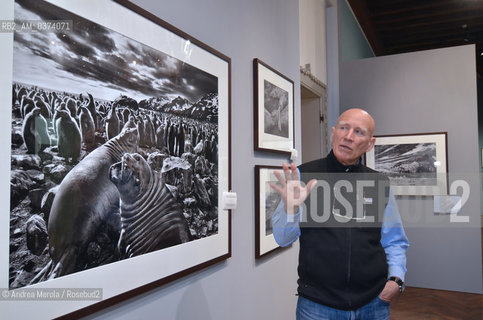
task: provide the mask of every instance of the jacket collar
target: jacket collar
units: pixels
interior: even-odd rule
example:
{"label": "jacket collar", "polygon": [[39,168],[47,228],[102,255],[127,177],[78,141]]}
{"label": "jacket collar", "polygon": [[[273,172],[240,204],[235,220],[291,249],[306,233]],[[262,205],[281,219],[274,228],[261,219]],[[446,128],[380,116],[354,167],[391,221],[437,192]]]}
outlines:
{"label": "jacket collar", "polygon": [[333,152],[333,150],[331,150],[327,157],[328,161],[328,165],[330,169],[334,172],[358,172],[362,164],[361,163],[361,157],[356,164],[352,165],[346,166],[340,163],[335,156]]}

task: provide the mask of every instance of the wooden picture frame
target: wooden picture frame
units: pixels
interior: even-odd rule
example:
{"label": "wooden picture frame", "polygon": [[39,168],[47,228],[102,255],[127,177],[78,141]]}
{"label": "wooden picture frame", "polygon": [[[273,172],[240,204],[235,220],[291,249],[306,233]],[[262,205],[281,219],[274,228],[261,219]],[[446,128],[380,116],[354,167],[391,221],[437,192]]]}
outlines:
{"label": "wooden picture frame", "polygon": [[[231,211],[222,209],[222,194],[231,188],[231,59],[129,1],[89,0],[7,0],[0,4],[1,20],[20,22],[27,19],[33,23],[51,21],[70,21],[71,29],[8,32],[0,33],[1,52],[0,100],[4,106],[12,106],[11,116],[2,117],[5,146],[11,145],[10,152],[4,152],[0,157],[4,187],[2,206],[4,214],[1,218],[0,241],[4,250],[0,250],[0,267],[2,296],[7,299],[0,300],[2,315],[10,319],[43,318],[80,318],[220,262],[231,256]],[[166,212],[176,213],[167,225],[178,226],[174,234],[143,227],[141,232],[133,231],[126,214],[146,209],[164,220]],[[107,215],[116,221],[110,224],[103,220],[90,231],[93,218],[77,219],[72,212],[92,212],[75,205],[80,198],[85,207],[100,208],[107,204],[121,203],[120,209],[110,208]],[[121,154],[107,154],[88,165],[83,161],[115,139]],[[129,200],[118,185],[127,182],[134,183],[139,201],[131,210],[123,206]],[[93,289],[101,294],[93,298],[65,299],[55,293]],[[34,299],[27,308],[19,293],[55,292],[52,299]],[[134,241],[148,242],[160,235],[176,239],[144,248],[135,246]],[[67,181],[88,181],[86,186],[68,194]],[[110,137],[113,116],[124,120],[117,135]],[[38,229],[36,245],[27,243],[30,224]],[[91,115],[93,127],[83,132],[82,112]],[[48,254],[63,246],[68,249],[57,254]],[[69,202],[73,211],[59,209]],[[123,149],[119,140],[130,144],[129,149]],[[148,185],[146,171],[150,173],[153,183]],[[154,221],[143,220],[144,225],[155,226]],[[116,245],[122,228],[121,245]],[[131,165],[134,160],[142,169]],[[92,200],[85,201],[88,191]],[[117,198],[106,199],[117,192]],[[151,191],[152,197],[143,196]]]}
{"label": "wooden picture frame", "polygon": [[375,136],[376,140],[374,148],[366,154],[366,166],[387,174],[391,182],[391,187],[395,195],[418,196],[447,195],[448,189],[447,132],[436,132],[434,133],[420,133],[400,135],[393,135]]}
{"label": "wooden picture frame", "polygon": [[253,63],[254,73],[254,147],[256,151],[267,151],[289,155],[295,147],[294,126],[294,82],[287,77],[259,59],[254,59]]}

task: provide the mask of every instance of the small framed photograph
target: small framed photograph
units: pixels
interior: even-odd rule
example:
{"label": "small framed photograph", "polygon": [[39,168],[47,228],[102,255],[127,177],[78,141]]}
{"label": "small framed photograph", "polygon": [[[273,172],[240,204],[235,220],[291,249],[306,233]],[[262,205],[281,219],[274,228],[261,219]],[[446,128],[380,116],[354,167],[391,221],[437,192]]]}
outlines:
{"label": "small framed photograph", "polygon": [[291,150],[295,148],[294,137],[294,82],[259,59],[254,59],[253,63],[254,67],[254,140],[255,150],[260,151],[267,151],[285,154],[290,154]]}
{"label": "small framed photograph", "polygon": [[380,172],[386,173],[390,180],[392,189],[395,195],[416,195],[423,196],[448,195],[448,179],[447,174],[448,170],[447,155],[447,132],[440,133],[427,133],[399,135],[376,136],[376,142],[374,147],[370,152],[366,153],[366,165]]}
{"label": "small framed photograph", "polygon": [[273,233],[271,219],[277,207],[282,200],[280,194],[270,187],[270,182],[278,182],[273,172],[277,170],[282,170],[282,167],[272,166],[267,166],[255,165],[255,204],[256,208],[255,213],[255,222],[256,246],[255,250],[257,259],[262,257],[269,253],[281,247],[276,242]]}

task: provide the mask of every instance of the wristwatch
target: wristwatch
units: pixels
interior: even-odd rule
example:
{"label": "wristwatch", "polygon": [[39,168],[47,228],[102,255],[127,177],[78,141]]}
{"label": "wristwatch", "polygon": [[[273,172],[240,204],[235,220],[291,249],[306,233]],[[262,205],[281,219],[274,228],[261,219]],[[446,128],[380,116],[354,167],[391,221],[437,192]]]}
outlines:
{"label": "wristwatch", "polygon": [[387,280],[392,281],[393,281],[397,283],[399,287],[399,292],[402,293],[404,291],[405,287],[404,283],[400,278],[392,276]]}

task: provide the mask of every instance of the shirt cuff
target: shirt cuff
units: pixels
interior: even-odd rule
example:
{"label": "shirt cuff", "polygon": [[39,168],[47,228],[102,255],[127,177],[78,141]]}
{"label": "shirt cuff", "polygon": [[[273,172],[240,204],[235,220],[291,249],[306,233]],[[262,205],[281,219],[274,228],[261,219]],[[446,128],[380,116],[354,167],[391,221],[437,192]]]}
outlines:
{"label": "shirt cuff", "polygon": [[291,215],[286,213],[284,214],[286,214],[287,224],[291,224],[296,223],[297,225],[300,221],[300,218],[302,209],[299,206],[299,209],[297,213]]}
{"label": "shirt cuff", "polygon": [[404,283],[405,279],[405,271],[400,268],[396,266],[389,266],[389,268],[388,272],[389,276],[387,277],[392,277],[392,276],[400,278]]}

